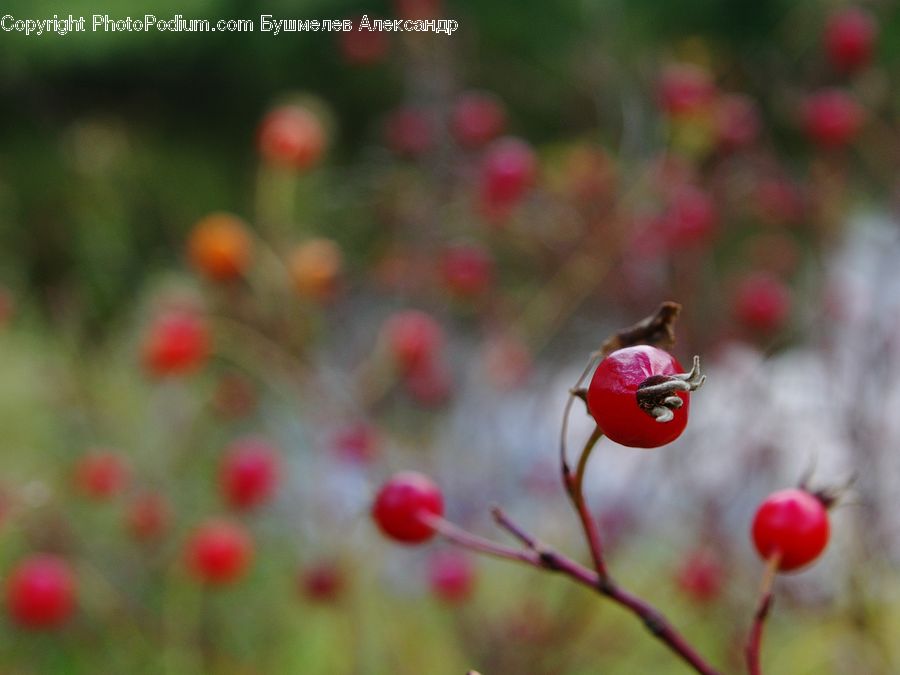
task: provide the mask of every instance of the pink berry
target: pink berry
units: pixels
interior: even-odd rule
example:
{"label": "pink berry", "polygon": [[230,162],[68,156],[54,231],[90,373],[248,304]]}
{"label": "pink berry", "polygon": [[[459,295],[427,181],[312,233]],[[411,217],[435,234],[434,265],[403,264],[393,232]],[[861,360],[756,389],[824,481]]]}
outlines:
{"label": "pink berry", "polygon": [[422,311],[408,310],[394,314],[388,319],[383,330],[389,352],[395,364],[401,373],[409,373],[429,365],[434,361],[444,346],[444,331],[434,318]]}
{"label": "pink berry", "polygon": [[486,151],[482,166],[481,185],[482,202],[491,209],[502,210],[510,208],[520,201],[535,182],[537,174],[537,159],[531,147],[523,140],[512,137],[505,137],[492,142]]}
{"label": "pink berry", "polygon": [[506,123],[506,113],[503,105],[493,94],[482,92],[468,92],[459,98],[452,111],[450,121],[450,128],[454,137],[460,145],[469,148],[479,147],[489,142],[503,133]]}
{"label": "pink berry", "polygon": [[437,485],[428,477],[420,473],[407,471],[396,474],[385,483],[376,496],[372,512],[373,517],[383,534],[399,542],[412,544],[426,541],[434,535],[434,528],[424,521],[422,515],[429,514],[442,517],[444,511],[443,496]]}
{"label": "pink berry", "polygon": [[664,112],[674,116],[690,114],[705,108],[711,104],[715,95],[715,86],[708,71],[692,64],[677,63],[669,65],[664,69],[660,78],[658,92],[659,102]]}
{"label": "pink berry", "polygon": [[124,459],[116,453],[103,450],[96,450],[85,455],[78,460],[75,469],[75,480],[77,487],[83,495],[96,500],[107,500],[118,494],[126,487],[130,474],[128,466]]}
{"label": "pink berry", "polygon": [[434,594],[441,600],[447,603],[456,604],[464,601],[470,597],[474,589],[475,583],[475,570],[471,557],[461,552],[452,550],[445,550],[433,555],[429,561],[428,573],[430,586]]}
{"label": "pink berry", "polygon": [[249,534],[241,525],[225,520],[208,520],[196,529],[186,543],[185,555],[188,568],[197,579],[212,585],[224,585],[236,582],[245,574],[252,560],[253,554],[253,542]]}
{"label": "pink berry", "polygon": [[877,23],[869,13],[859,8],[851,7],[832,14],[827,21],[824,34],[824,46],[829,59],[836,69],[845,72],[855,71],[867,65],[871,60],[878,31]]}
{"label": "pink berry", "polygon": [[13,568],[6,582],[6,592],[7,610],[13,621],[23,628],[35,630],[56,628],[65,622],[74,611],[76,600],[76,581],[70,565],[62,559],[51,555],[33,555],[26,558]]}
{"label": "pink berry", "polygon": [[734,294],[734,304],[736,317],[750,328],[764,332],[774,331],[781,327],[788,317],[791,306],[791,295],[789,289],[780,279],[766,272],[756,272],[747,275],[739,283]]}
{"label": "pink berry", "polygon": [[702,548],[691,553],[683,562],[676,574],[676,582],[680,590],[686,594],[690,599],[699,604],[707,604],[716,600],[720,595],[724,587],[725,579],[725,569],[720,559],[710,549]]}
{"label": "pink berry", "polygon": [[356,422],[340,429],[333,440],[333,449],[338,458],[353,463],[368,463],[374,460],[380,453],[380,439],[377,429],[371,424],[364,422]]}
{"label": "pink berry", "polygon": [[718,211],[712,198],[705,192],[695,187],[685,186],[674,194],[662,219],[664,234],[669,250],[675,251],[707,245],[715,234],[718,223]]}
{"label": "pink berry", "polygon": [[838,89],[826,89],[811,95],[806,101],[804,109],[804,120],[806,133],[813,142],[825,148],[837,148],[845,146],[854,140],[864,122],[865,114],[862,108],[850,94]]}
{"label": "pink berry", "polygon": [[440,266],[440,272],[447,290],[454,296],[464,299],[470,299],[481,295],[489,289],[493,276],[493,258],[485,248],[474,244],[459,243],[447,247],[441,255]]}
{"label": "pink berry", "polygon": [[278,107],[269,112],[263,119],[258,130],[257,145],[262,158],[271,164],[299,171],[308,170],[319,161],[324,152],[326,143],[326,131],[317,115],[304,105],[290,104]]}
{"label": "pink berry", "polygon": [[271,498],[277,486],[280,469],[279,451],[265,439],[253,436],[240,439],[231,444],[226,451],[221,463],[219,477],[220,487],[225,499],[232,508],[244,510],[259,506]]}
{"label": "pink berry", "polygon": [[719,144],[726,150],[734,150],[744,148],[753,144],[758,139],[761,129],[760,113],[756,104],[750,97],[738,93],[721,96],[716,107],[715,116],[716,131]]}

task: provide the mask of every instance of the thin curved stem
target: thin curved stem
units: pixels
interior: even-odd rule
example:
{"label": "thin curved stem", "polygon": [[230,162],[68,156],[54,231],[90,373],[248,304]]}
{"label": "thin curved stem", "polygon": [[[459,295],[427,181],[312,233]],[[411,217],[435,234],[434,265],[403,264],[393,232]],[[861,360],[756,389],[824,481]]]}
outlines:
{"label": "thin curved stem", "polygon": [[762,675],[760,656],[764,624],[770,611],[773,600],[773,593],[772,589],[780,560],[780,554],[775,554],[768,559],[760,588],[759,598],[746,648],[746,659],[749,675]]}
{"label": "thin curved stem", "polygon": [[594,567],[601,579],[608,578],[608,573],[604,558],[599,527],[588,506],[583,491],[583,480],[588,460],[596,444],[604,434],[597,425],[583,447],[574,476],[570,473],[564,475],[564,480],[567,492],[578,516],[588,545]]}

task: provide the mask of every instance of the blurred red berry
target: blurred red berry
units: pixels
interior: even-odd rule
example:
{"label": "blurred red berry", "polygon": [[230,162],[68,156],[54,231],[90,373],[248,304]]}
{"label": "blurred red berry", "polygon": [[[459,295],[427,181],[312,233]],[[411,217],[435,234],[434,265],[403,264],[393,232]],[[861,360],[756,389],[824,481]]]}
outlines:
{"label": "blurred red berry", "polygon": [[680,590],[692,600],[700,604],[705,604],[715,601],[720,595],[724,587],[725,577],[725,568],[717,555],[707,548],[702,548],[689,554],[683,561],[676,574],[676,582]]}
{"label": "blurred red berry", "polygon": [[65,622],[74,611],[76,600],[76,583],[74,574],[69,564],[64,560],[55,556],[38,554],[27,557],[16,565],[10,573],[6,582],[6,592],[7,610],[12,620],[22,628],[35,630],[56,628]]}
{"label": "blurred red berry", "polygon": [[371,424],[364,422],[357,422],[341,429],[334,438],[333,443],[334,451],[339,459],[356,463],[368,463],[374,460],[380,454],[380,439],[377,429]]}
{"label": "blurred red berry", "polygon": [[783,572],[792,571],[805,566],[819,557],[827,545],[830,534],[830,528],[827,509],[818,497],[802,489],[792,488],[774,493],[764,500],[755,514],[751,533],[754,544],[761,558],[767,559],[776,554],[780,556],[778,569]]}
{"label": "blurred red berry", "polygon": [[874,18],[867,12],[857,7],[850,7],[836,12],[830,16],[825,26],[824,43],[826,53],[833,66],[840,71],[849,72],[857,70],[867,65],[871,60],[878,31],[878,27]]}
{"label": "blurred red berry", "polygon": [[450,129],[454,137],[460,145],[469,148],[479,147],[491,141],[503,133],[506,125],[506,113],[503,105],[498,98],[492,94],[484,92],[469,92],[462,95],[455,104],[451,113],[450,122]]}
{"label": "blurred red berry", "polygon": [[442,350],[444,343],[444,331],[434,318],[423,312],[414,310],[408,310],[393,314],[385,323],[383,331],[389,353],[400,372],[407,374],[431,364]]}
{"label": "blurred red berry", "polygon": [[347,64],[357,66],[370,66],[383,61],[387,54],[389,47],[389,34],[383,31],[373,30],[364,30],[360,28],[360,17],[353,17],[353,30],[341,32],[338,36],[338,48],[343,59]]}
{"label": "blurred red berry", "polygon": [[444,508],[442,493],[436,484],[428,477],[420,473],[408,471],[395,474],[382,486],[375,499],[372,512],[373,517],[383,534],[399,542],[412,544],[426,541],[434,535],[434,528],[422,520],[423,513],[442,517]]}
{"label": "blurred red berry", "polygon": [[214,585],[224,585],[238,581],[246,572],[253,558],[253,542],[247,531],[239,524],[224,520],[209,520],[197,528],[192,534],[186,544],[185,557],[189,569],[198,580]]}
{"label": "blurred red berry", "polygon": [[113,452],[101,450],[97,450],[82,456],[78,461],[75,468],[75,482],[78,489],[84,496],[97,500],[107,500],[122,492],[127,484],[130,472],[126,461],[119,455]]}
{"label": "blurred red berry", "polygon": [[426,111],[412,107],[403,107],[392,112],[385,121],[384,133],[388,148],[397,156],[413,158],[423,155],[432,148],[435,140],[432,122]]}
{"label": "blurred red berry", "polygon": [[423,407],[434,408],[444,405],[450,398],[453,388],[453,379],[449,368],[441,361],[435,360],[423,363],[410,371],[405,373],[403,377],[403,384],[407,392],[414,401]]}
{"label": "blurred red berry", "polygon": [[234,509],[250,509],[261,505],[271,498],[277,486],[280,470],[280,458],[278,450],[267,440],[259,437],[246,437],[233,442],[226,450],[221,462],[219,474],[220,489],[227,503]]}
{"label": "blurred red berry", "polygon": [[463,552],[452,550],[444,550],[433,555],[428,562],[428,573],[430,588],[437,598],[447,603],[454,604],[462,602],[468,599],[474,590],[476,578],[475,568],[471,557]]}
{"label": "blurred red berry", "polygon": [[184,375],[199,369],[206,361],[210,355],[212,339],[204,318],[195,311],[178,309],[167,311],[154,319],[150,326],[143,345],[143,361],[146,368],[152,375],[160,376],[171,375]]}
{"label": "blurred red berry", "polygon": [[718,211],[712,197],[700,189],[690,186],[686,186],[674,193],[661,221],[668,249],[674,251],[703,246],[709,243],[716,233],[718,222]]}
{"label": "blurred red berry", "polygon": [[307,170],[319,161],[324,152],[326,143],[326,131],[317,115],[305,106],[293,104],[278,107],[270,111],[262,120],[257,135],[257,145],[263,160],[272,164],[300,171]]}
{"label": "blurred red berry", "polygon": [[766,272],[753,272],[739,281],[734,297],[734,307],[737,318],[748,327],[765,332],[776,330],[782,326],[788,317],[791,306],[791,296],[789,288],[780,279]]}
{"label": "blurred red berry", "polygon": [[481,191],[483,203],[490,209],[502,210],[511,207],[521,200],[534,183],[537,175],[537,159],[530,145],[521,139],[510,137],[505,137],[492,142],[486,151],[481,170]]}
{"label": "blurred red berry", "polygon": [[240,218],[227,213],[213,213],[203,218],[194,225],[188,240],[188,254],[191,262],[197,271],[213,281],[227,281],[237,279],[245,273],[250,263],[252,252],[252,241],[245,224]]}
{"label": "blurred red berry", "polygon": [[679,362],[669,353],[648,344],[616,350],[601,361],[594,373],[587,392],[588,409],[602,431],[610,440],[630,447],[653,448],[667,444],[679,437],[687,425],[690,402],[690,392],[680,391],[676,393],[683,403],[672,411],[674,417],[670,421],[662,423],[640,406],[637,396],[639,387],[645,384],[653,384],[656,378],[684,373]]}
{"label": "blurred red berry", "polygon": [[344,589],[345,583],[343,571],[335,561],[323,561],[312,565],[301,571],[299,582],[300,589],[304,597],[311,601],[319,603],[330,603],[338,599]]}
{"label": "blurred red berry", "polygon": [[137,541],[149,541],[157,539],[163,535],[168,528],[171,518],[171,508],[168,502],[161,494],[153,493],[144,493],[133,499],[129,505],[126,514],[126,523],[128,530]]}
{"label": "blurred red berry", "polygon": [[706,108],[712,103],[715,95],[715,86],[708,71],[696,65],[683,63],[667,65],[661,75],[658,87],[658,98],[663,111],[673,116],[677,116],[694,113]]}
{"label": "blurred red berry", "polygon": [[755,101],[749,97],[741,94],[729,94],[719,98],[715,111],[715,117],[716,131],[719,144],[726,150],[733,150],[743,148],[751,145],[758,140],[761,130],[761,123],[759,111]]}
{"label": "blurred red berry", "polygon": [[464,299],[470,299],[481,295],[487,291],[492,283],[494,262],[493,258],[487,249],[475,244],[459,243],[447,247],[442,253],[440,263],[440,272],[447,290],[454,296]]}
{"label": "blurred red berry", "polygon": [[805,130],[812,141],[825,148],[836,148],[845,146],[854,140],[864,122],[865,114],[861,107],[850,94],[838,89],[826,89],[809,96],[803,109]]}

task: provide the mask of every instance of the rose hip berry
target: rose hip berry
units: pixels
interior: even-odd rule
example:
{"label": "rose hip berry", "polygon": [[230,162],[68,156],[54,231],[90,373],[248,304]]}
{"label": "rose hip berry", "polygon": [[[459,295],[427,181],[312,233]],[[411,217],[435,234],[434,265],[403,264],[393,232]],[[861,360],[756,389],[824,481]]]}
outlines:
{"label": "rose hip berry", "polygon": [[820,556],[829,541],[830,528],[826,505],[815,495],[800,488],[791,488],[774,493],[764,500],[755,514],[751,532],[754,544],[760,556],[767,560],[775,555],[779,556],[778,569],[783,572],[796,570],[810,563]]}
{"label": "rose hip berry", "polygon": [[191,262],[197,271],[213,281],[230,281],[241,277],[246,271],[250,262],[252,251],[252,242],[245,223],[239,218],[227,213],[213,213],[203,218],[194,225],[188,240],[188,254]]}
{"label": "rose hip berry", "polygon": [[226,501],[231,507],[242,510],[257,507],[270,499],[276,489],[279,476],[280,460],[278,450],[267,440],[257,437],[248,437],[236,441],[227,449],[220,467],[219,478],[220,488]]}
{"label": "rose hip berry", "polygon": [[475,570],[471,557],[458,551],[447,550],[437,553],[429,560],[428,567],[429,584],[432,591],[440,600],[452,604],[463,602],[471,595],[475,586]]}
{"label": "rose hip berry", "polygon": [[855,71],[867,65],[871,59],[878,30],[877,24],[869,13],[859,8],[847,8],[831,15],[826,24],[824,35],[824,45],[828,58],[837,70],[844,72]]}
{"label": "rose hip berry", "polygon": [[322,561],[312,565],[302,571],[299,580],[299,586],[302,593],[309,601],[320,603],[328,603],[337,600],[344,588],[345,582],[343,571],[337,563],[332,561]]}
{"label": "rose hip berry", "polygon": [[143,359],[146,369],[153,375],[159,376],[172,375],[184,375],[199,369],[207,359],[211,350],[211,336],[204,318],[194,311],[178,309],[169,311],[155,318],[150,327],[143,346]]}
{"label": "rose hip berry", "polygon": [[790,313],[791,297],[788,287],[777,277],[766,272],[754,272],[744,277],[739,283],[735,291],[734,302],[735,313],[738,319],[750,328],[763,332],[770,332],[776,330],[782,326]]}
{"label": "rose hip berry", "polygon": [[613,441],[630,447],[653,448],[672,442],[684,431],[687,423],[691,392],[702,384],[704,377],[699,375],[699,362],[696,358],[691,373],[685,373],[675,357],[663,350],[652,346],[641,345],[621,349],[613,352],[603,359],[595,371],[587,391],[587,403],[589,411],[604,434]]}
{"label": "rose hip berry", "polygon": [[493,274],[493,259],[489,252],[480,246],[473,244],[459,243],[447,247],[442,254],[440,262],[440,272],[447,290],[454,296],[463,299],[471,299],[484,293],[491,285]]}
{"label": "rose hip berry", "polygon": [[373,517],[383,534],[399,542],[411,544],[424,542],[434,535],[434,528],[422,520],[422,514],[443,515],[443,496],[437,485],[428,477],[420,473],[407,471],[396,474],[385,483],[376,496],[372,512]]}
{"label": "rose hip berry", "polygon": [[678,570],[676,576],[676,582],[679,588],[683,592],[692,600],[699,604],[705,604],[715,601],[720,595],[723,589],[725,580],[725,569],[720,559],[709,549],[701,548],[689,554]]}
{"label": "rose hip berry", "polygon": [[107,500],[119,493],[125,488],[129,478],[129,469],[124,459],[111,451],[96,450],[89,453],[79,459],[75,468],[75,483],[80,492],[87,497],[97,500]]}
{"label": "rose hip berry", "polygon": [[679,64],[670,64],[664,69],[660,78],[658,92],[659,103],[663,111],[673,116],[688,115],[702,110],[711,104],[715,95],[715,87],[709,72],[692,64]]}
{"label": "rose hip berry", "polygon": [[56,628],[70,617],[75,607],[76,595],[76,584],[74,575],[69,564],[62,559],[51,555],[38,554],[25,558],[11,571],[6,583],[6,599],[8,612],[13,621],[23,628],[35,630]]}
{"label": "rose hip berry", "polygon": [[807,99],[803,110],[805,130],[811,140],[824,148],[839,148],[847,145],[853,141],[864,121],[864,111],[851,95],[839,89],[825,89],[812,95]]}
{"label": "rose hip berry", "polygon": [[529,144],[519,138],[505,137],[495,141],[487,148],[482,167],[481,187],[483,203],[492,211],[502,211],[515,205],[533,185],[537,174],[537,160],[534,152]]}
{"label": "rose hip berry", "polygon": [[730,94],[720,97],[716,106],[715,115],[716,132],[719,144],[726,150],[734,150],[746,147],[753,144],[759,137],[761,129],[760,113],[756,104],[750,97],[739,94]]}
{"label": "rose hip berry", "polygon": [[378,430],[372,424],[365,422],[356,422],[340,429],[334,438],[332,448],[337,457],[344,461],[363,464],[371,462],[379,455],[381,442]]}
{"label": "rose hip berry", "polygon": [[450,121],[450,128],[454,137],[460,145],[469,148],[475,148],[484,145],[503,133],[506,123],[506,113],[504,107],[497,97],[489,93],[481,92],[470,92],[461,96],[456,103],[452,111]]}
{"label": "rose hip berry", "polygon": [[435,360],[444,343],[444,331],[435,319],[423,312],[412,310],[395,313],[385,324],[384,333],[390,355],[401,373],[407,374],[428,366]]}
{"label": "rose hip berry", "polygon": [[257,143],[260,154],[266,162],[299,171],[307,170],[319,161],[324,151],[326,142],[326,132],[319,118],[307,107],[295,103],[278,107],[269,112],[263,119],[258,130]]}
{"label": "rose hip berry", "polygon": [[714,236],[718,222],[718,214],[714,201],[706,192],[691,186],[685,186],[674,193],[668,208],[661,221],[669,250],[681,250],[704,245]]}
{"label": "rose hip berry", "polygon": [[210,520],[198,527],[187,541],[185,555],[188,568],[198,580],[214,585],[226,585],[237,581],[246,573],[253,556],[253,543],[251,537],[241,525],[225,520]]}

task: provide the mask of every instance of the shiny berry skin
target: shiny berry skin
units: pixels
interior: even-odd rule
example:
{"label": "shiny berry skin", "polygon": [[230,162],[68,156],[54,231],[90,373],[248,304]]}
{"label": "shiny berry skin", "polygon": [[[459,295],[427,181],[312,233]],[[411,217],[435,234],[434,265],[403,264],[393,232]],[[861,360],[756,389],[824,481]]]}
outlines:
{"label": "shiny berry skin", "polygon": [[307,170],[319,161],[324,152],[326,143],[326,132],[318,116],[305,106],[293,104],[278,107],[270,111],[263,119],[258,130],[257,141],[258,150],[265,161],[271,164],[299,171]]}
{"label": "shiny berry skin", "polygon": [[652,346],[640,345],[614,351],[601,361],[594,373],[587,392],[588,409],[600,428],[607,437],[616,442],[629,447],[654,448],[674,441],[685,429],[688,419],[690,396],[688,392],[678,391],[677,395],[683,400],[683,405],[673,411],[674,419],[668,422],[661,423],[638,405],[637,395],[638,387],[650,377],[680,374],[684,372],[679,362],[671,354]]}
{"label": "shiny berry skin", "polygon": [[471,299],[481,295],[488,290],[492,282],[494,265],[492,256],[486,249],[474,244],[459,243],[449,246],[443,251],[440,261],[440,271],[445,286],[452,295],[461,299]]}
{"label": "shiny berry skin", "polygon": [[444,344],[444,331],[435,319],[422,311],[408,310],[394,314],[389,318],[384,327],[384,334],[389,352],[395,364],[401,373],[407,374],[428,366],[436,359]]}
{"label": "shiny berry skin", "polygon": [[76,583],[74,574],[67,562],[55,556],[39,554],[25,558],[11,571],[6,581],[6,600],[8,612],[12,620],[22,628],[36,630],[56,628],[65,622],[74,611],[76,600]]}
{"label": "shiny berry skin", "polygon": [[278,450],[268,441],[259,437],[248,437],[237,440],[230,445],[222,459],[219,474],[220,489],[226,502],[233,508],[241,510],[251,509],[267,502],[275,492],[280,474],[280,459]]}
{"label": "shiny berry skin", "polygon": [[328,238],[313,238],[299,245],[291,253],[288,260],[288,269],[296,291],[302,297],[322,302],[326,301],[333,297],[338,287],[343,267],[343,254],[337,243]]}
{"label": "shiny berry skin", "polygon": [[530,145],[521,139],[512,137],[504,137],[493,142],[487,149],[483,160],[481,181],[482,201],[489,209],[500,210],[511,207],[522,199],[535,182],[537,174],[537,159]]}
{"label": "shiny berry skin", "polygon": [[342,570],[335,562],[329,561],[315,563],[300,573],[299,584],[301,592],[305,598],[313,602],[325,604],[336,601],[344,590],[345,580]]}
{"label": "shiny berry skin", "polygon": [[754,518],[751,531],[753,541],[759,555],[767,560],[776,553],[780,555],[778,570],[784,572],[796,570],[807,565],[820,556],[829,541],[830,526],[826,507],[816,496],[802,489],[792,488],[774,493],[765,499],[759,507]]}
{"label": "shiny berry skin", "polygon": [[436,484],[428,477],[420,473],[407,471],[395,474],[384,484],[376,496],[372,511],[373,517],[383,534],[390,538],[402,543],[413,544],[424,542],[434,536],[434,529],[420,519],[420,514],[425,513],[442,516],[444,508],[442,493]]}
{"label": "shiny berry skin", "polygon": [[143,363],[149,373],[156,376],[183,375],[196,371],[204,364],[210,355],[212,339],[204,318],[194,311],[177,309],[168,311],[156,317],[150,326],[143,345]]}
{"label": "shiny berry skin", "polygon": [[413,158],[421,156],[430,150],[434,143],[434,130],[431,120],[425,110],[412,107],[403,107],[390,114],[385,122],[384,131],[385,138],[388,148],[395,154],[402,157]]}
{"label": "shiny berry skin", "polygon": [[825,148],[839,148],[847,145],[855,139],[865,119],[865,114],[862,108],[850,94],[838,89],[826,89],[811,95],[806,101],[803,111],[805,130],[810,139],[818,145]]}
{"label": "shiny berry skin", "polygon": [[450,119],[450,130],[457,142],[464,147],[471,148],[479,147],[489,142],[503,133],[506,123],[506,112],[501,102],[494,95],[484,92],[470,92],[461,96],[454,105]]}
{"label": "shiny berry skin", "polygon": [[191,263],[196,270],[212,281],[218,282],[235,280],[243,275],[249,266],[252,254],[252,242],[245,223],[239,218],[227,213],[213,213],[203,218],[194,225],[188,240],[188,253]]}
{"label": "shiny berry skin", "polygon": [[354,17],[353,22],[353,30],[341,32],[338,36],[338,45],[339,51],[345,63],[355,66],[370,66],[383,61],[387,54],[389,47],[389,34],[383,31],[360,29],[361,17]]}
{"label": "shiny berry skin", "polygon": [[680,590],[687,595],[690,599],[699,604],[707,604],[716,600],[721,594],[725,581],[725,569],[719,558],[708,549],[700,549],[691,553],[683,562],[676,574],[676,582]]}
{"label": "shiny berry skin", "polygon": [[836,69],[843,72],[855,71],[867,65],[871,60],[878,31],[877,23],[869,13],[859,8],[848,8],[830,15],[826,25],[824,35],[824,45],[827,56]]}
{"label": "shiny berry skin", "polygon": [[734,297],[734,310],[738,319],[747,326],[758,331],[769,332],[782,327],[789,315],[791,306],[791,295],[788,286],[775,276],[765,272],[755,272],[744,277],[737,286]]}
{"label": "shiny berry skin", "polygon": [[475,569],[471,557],[459,551],[447,550],[434,554],[428,562],[428,576],[430,588],[436,597],[449,604],[456,604],[464,601],[470,597],[474,589],[476,580]]}
{"label": "shiny berry skin", "polygon": [[144,493],[134,498],[128,506],[126,513],[126,527],[134,539],[144,542],[159,539],[168,529],[171,518],[171,508],[168,502],[162,495],[154,493]]}
{"label": "shiny berry skin", "polygon": [[97,500],[108,500],[121,492],[127,485],[130,473],[127,463],[122,457],[113,452],[97,450],[85,455],[78,460],[75,469],[75,482],[78,489],[84,496]]}
{"label": "shiny berry skin", "polygon": [[706,70],[692,64],[679,64],[668,65],[663,71],[658,86],[658,100],[663,111],[673,116],[685,115],[697,112],[705,108],[711,104],[715,95],[715,87],[710,75]]}
{"label": "shiny berry skin", "polygon": [[245,574],[252,560],[253,554],[253,543],[251,537],[243,527],[230,521],[217,519],[207,521],[196,529],[186,543],[185,557],[189,570],[199,580],[212,585],[224,585],[236,582]]}

